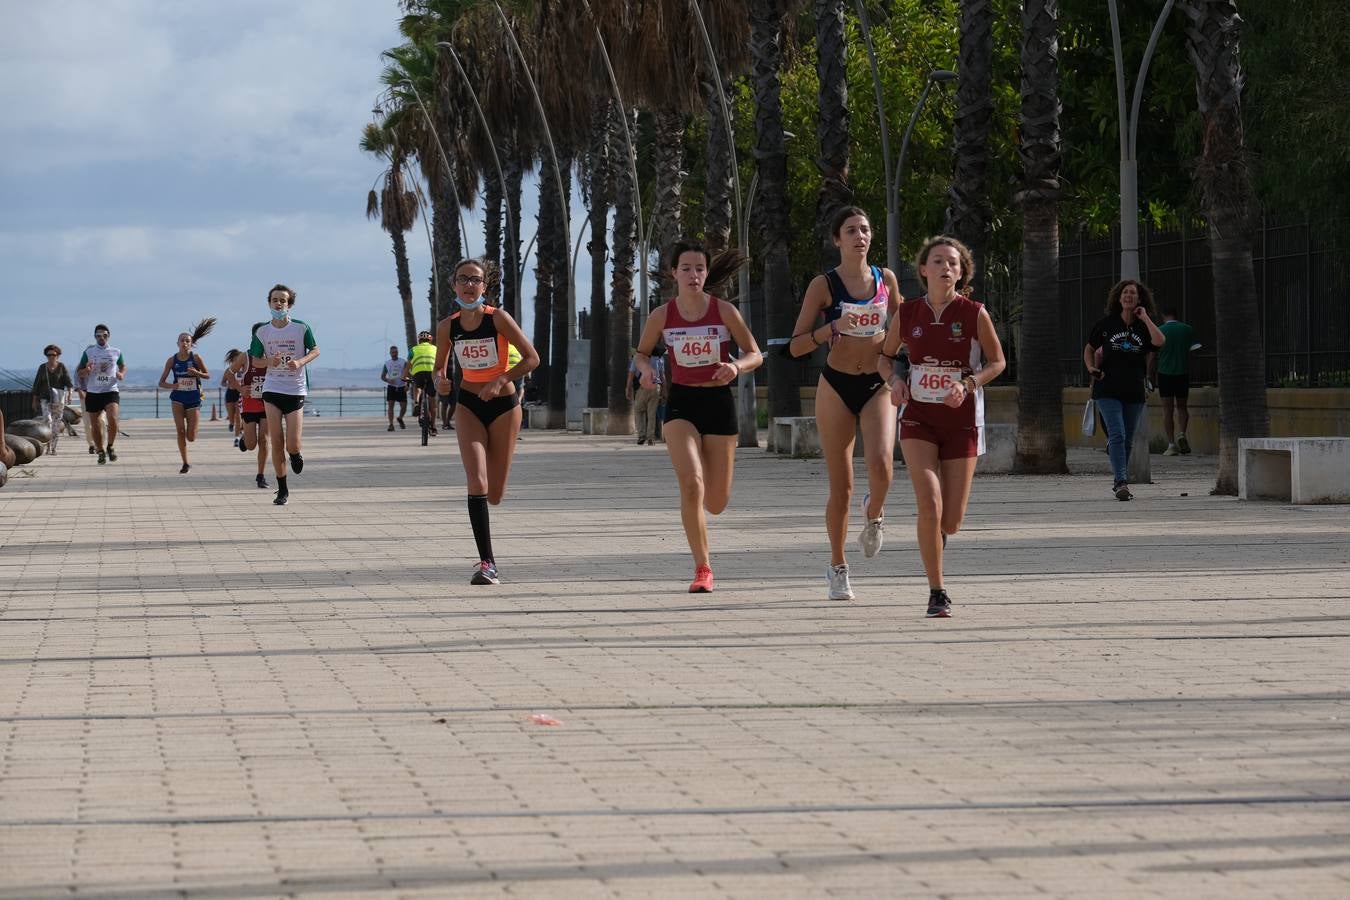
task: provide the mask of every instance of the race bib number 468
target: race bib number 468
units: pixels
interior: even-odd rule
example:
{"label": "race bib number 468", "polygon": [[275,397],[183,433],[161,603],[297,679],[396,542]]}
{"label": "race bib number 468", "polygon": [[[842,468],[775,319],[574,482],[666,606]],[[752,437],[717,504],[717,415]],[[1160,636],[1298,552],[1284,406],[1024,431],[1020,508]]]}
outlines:
{"label": "race bib number 468", "polygon": [[953,386],[959,382],[962,376],[962,370],[958,367],[945,367],[926,365],[917,365],[912,367],[910,375],[910,392],[915,401],[931,403],[942,403]]}
{"label": "race bib number 468", "polygon": [[[874,336],[884,332],[886,307],[884,303],[867,304],[841,303],[840,332],[851,336],[866,337]],[[856,316],[856,323],[850,326],[849,321]]]}

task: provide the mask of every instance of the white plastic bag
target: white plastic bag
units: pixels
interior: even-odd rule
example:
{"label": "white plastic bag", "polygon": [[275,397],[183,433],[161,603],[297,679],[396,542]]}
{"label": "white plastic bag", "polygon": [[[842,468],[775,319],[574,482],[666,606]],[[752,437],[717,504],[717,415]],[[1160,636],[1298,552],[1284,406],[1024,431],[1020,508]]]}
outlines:
{"label": "white plastic bag", "polygon": [[1096,431],[1097,419],[1095,405],[1095,401],[1089,398],[1086,402],[1084,407],[1081,426],[1082,434],[1086,437],[1091,437],[1095,435]]}

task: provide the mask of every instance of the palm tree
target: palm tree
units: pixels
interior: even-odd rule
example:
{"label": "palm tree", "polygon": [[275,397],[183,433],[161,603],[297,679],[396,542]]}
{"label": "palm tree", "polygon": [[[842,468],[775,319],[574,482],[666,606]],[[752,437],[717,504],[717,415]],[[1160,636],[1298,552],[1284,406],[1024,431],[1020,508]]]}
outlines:
{"label": "palm tree", "polygon": [[1220,460],[1214,494],[1236,494],[1238,487],[1238,443],[1241,438],[1268,436],[1270,425],[1266,395],[1265,362],[1251,246],[1253,198],[1243,127],[1241,97],[1245,79],[1240,66],[1240,21],[1235,0],[1181,0],[1178,6],[1190,21],[1186,30],[1188,52],[1195,68],[1198,105],[1203,119],[1203,144],[1195,175],[1209,227],[1215,298],[1215,330],[1219,388]]}
{"label": "palm tree", "polygon": [[847,49],[844,0],[814,0],[819,112],[817,131],[819,147],[818,167],[822,180],[817,199],[816,214],[816,231],[824,267],[838,265],[838,253],[828,229],[836,210],[853,203],[853,191],[849,183],[850,141],[850,122],[848,106]]}
{"label": "palm tree", "polygon": [[611,103],[597,103],[593,115],[591,141],[584,163],[581,167],[583,192],[588,209],[590,225],[590,237],[587,246],[591,258],[590,347],[587,407],[604,407],[608,401],[608,383],[609,339],[605,275],[609,247],[607,237],[609,212],[613,193],[613,166],[610,154],[611,134]]}
{"label": "palm tree", "polygon": [[991,0],[961,0],[959,51],[959,82],[956,95],[957,111],[955,121],[955,166],[944,230],[957,237],[970,247],[976,263],[976,275],[972,285],[974,297],[984,298],[985,265],[990,213],[986,175],[989,156],[988,145],[993,115],[992,82],[993,52],[993,12]]}
{"label": "palm tree", "polygon": [[[791,245],[790,205],[787,190],[787,163],[781,99],[780,69],[782,64],[780,37],[786,20],[803,5],[802,0],[751,0],[748,11],[751,26],[750,49],[753,61],[752,74],[756,147],[759,181],[756,210],[763,258],[764,333],[771,336],[789,336],[796,316],[796,300],[791,281],[789,256]],[[796,382],[801,363],[777,352],[768,356],[768,386],[771,417],[788,417],[800,414],[800,397]]]}
{"label": "palm tree", "polygon": [[[634,431],[631,403],[625,392],[628,376],[628,350],[631,340],[634,299],[634,262],[636,247],[636,217],[638,213],[637,188],[632,179],[621,174],[614,181],[614,243],[611,279],[609,382],[607,434],[630,434]],[[612,152],[617,156],[628,151],[623,146],[621,125],[612,129],[616,139]],[[636,126],[636,109],[630,115],[629,129]]]}
{"label": "palm tree", "polygon": [[379,219],[381,226],[391,237],[396,268],[397,287],[402,304],[407,345],[411,347],[416,343],[417,326],[413,305],[412,286],[406,244],[404,235],[413,228],[417,217],[418,205],[416,194],[407,187],[405,171],[408,161],[406,153],[388,128],[378,123],[368,123],[363,130],[360,144],[361,150],[384,160],[389,164],[377,181],[380,189],[372,188],[368,193],[366,211],[368,219]]}
{"label": "palm tree", "polygon": [[1023,276],[1021,338],[1018,344],[1023,364],[1018,366],[1018,424],[1014,469],[1018,473],[1050,474],[1067,472],[1062,406],[1063,374],[1058,364],[1060,339],[1058,199],[1060,195],[1059,171],[1061,159],[1058,53],[1059,0],[1024,0],[1022,12],[1022,100],[1020,118],[1023,186],[1017,197],[1023,211]]}

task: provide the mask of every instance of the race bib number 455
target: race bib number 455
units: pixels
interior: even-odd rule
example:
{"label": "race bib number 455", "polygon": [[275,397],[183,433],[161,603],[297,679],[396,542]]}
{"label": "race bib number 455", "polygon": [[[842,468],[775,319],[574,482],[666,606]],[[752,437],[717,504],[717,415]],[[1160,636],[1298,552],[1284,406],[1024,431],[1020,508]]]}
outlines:
{"label": "race bib number 455", "polygon": [[479,370],[490,369],[498,365],[499,361],[496,339],[491,337],[482,338],[464,339],[456,341],[454,345],[456,356],[461,367],[466,370]]}
{"label": "race bib number 455", "polygon": [[926,365],[916,365],[911,368],[910,379],[910,392],[915,401],[931,403],[942,403],[953,386],[959,382],[962,376],[962,369],[958,367],[945,367]]}

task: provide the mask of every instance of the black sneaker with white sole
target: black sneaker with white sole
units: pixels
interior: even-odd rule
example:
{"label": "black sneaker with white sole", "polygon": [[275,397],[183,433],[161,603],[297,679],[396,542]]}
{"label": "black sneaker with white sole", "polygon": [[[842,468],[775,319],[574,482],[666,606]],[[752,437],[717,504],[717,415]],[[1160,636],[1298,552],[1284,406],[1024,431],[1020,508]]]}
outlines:
{"label": "black sneaker with white sole", "polygon": [[1116,499],[1123,502],[1131,500],[1133,496],[1128,487],[1128,483],[1123,482],[1113,485],[1113,493]]}
{"label": "black sneaker with white sole", "polygon": [[944,588],[930,589],[930,596],[927,609],[926,616],[930,618],[947,618],[952,616],[952,602]]}

